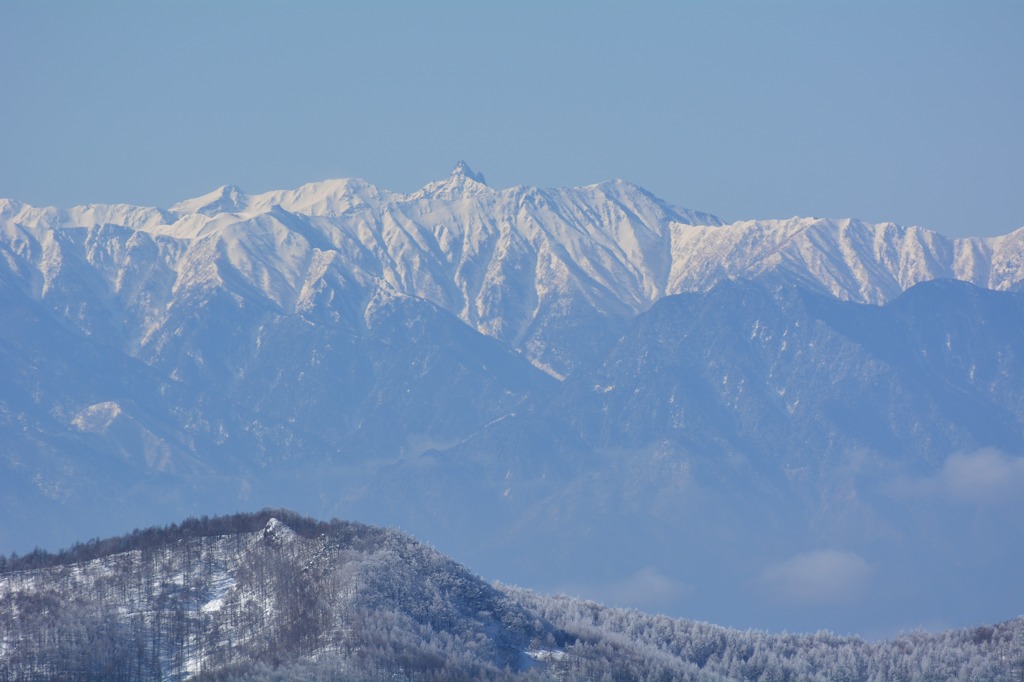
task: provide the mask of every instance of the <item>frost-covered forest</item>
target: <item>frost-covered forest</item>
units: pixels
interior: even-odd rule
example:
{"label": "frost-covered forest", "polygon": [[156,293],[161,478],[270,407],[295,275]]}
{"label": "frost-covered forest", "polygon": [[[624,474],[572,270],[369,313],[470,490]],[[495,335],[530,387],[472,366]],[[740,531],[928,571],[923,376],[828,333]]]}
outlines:
{"label": "frost-covered forest", "polygon": [[196,520],[101,541],[94,540],[54,555],[40,551],[0,559],[0,680],[223,680],[503,679],[686,680],[1010,680],[1024,677],[1024,619],[935,634],[912,633],[879,643],[829,634],[795,635],[736,631],[708,624],[611,608],[565,596],[544,596],[523,589],[489,584],[436,551],[397,531],[338,521],[318,522],[281,509]]}

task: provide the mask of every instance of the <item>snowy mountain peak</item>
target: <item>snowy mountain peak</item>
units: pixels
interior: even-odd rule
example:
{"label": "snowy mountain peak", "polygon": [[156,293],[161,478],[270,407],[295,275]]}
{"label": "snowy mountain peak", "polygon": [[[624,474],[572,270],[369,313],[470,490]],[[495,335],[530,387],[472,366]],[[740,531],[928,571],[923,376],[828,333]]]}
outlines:
{"label": "snowy mountain peak", "polygon": [[248,209],[249,196],[245,191],[234,185],[225,185],[215,190],[202,196],[180,202],[171,207],[171,211],[178,214],[197,214],[212,216],[223,213],[238,213]]}
{"label": "snowy mountain peak", "polygon": [[419,191],[409,196],[413,199],[427,198],[434,199],[452,199],[494,192],[486,183],[483,174],[476,172],[464,161],[460,160],[447,178],[429,183]]}
{"label": "snowy mountain peak", "polygon": [[0,198],[0,219],[6,219],[16,214],[21,209],[23,204],[15,200],[4,198]]}
{"label": "snowy mountain peak", "polygon": [[451,178],[463,178],[468,179],[480,184],[485,185],[487,184],[483,174],[475,171],[463,160],[459,160],[451,174]]}

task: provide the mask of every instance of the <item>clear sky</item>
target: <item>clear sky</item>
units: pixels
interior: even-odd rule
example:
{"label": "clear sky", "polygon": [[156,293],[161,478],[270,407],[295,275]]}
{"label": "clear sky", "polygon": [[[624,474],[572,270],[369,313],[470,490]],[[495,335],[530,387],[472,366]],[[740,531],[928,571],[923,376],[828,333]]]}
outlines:
{"label": "clear sky", "polygon": [[0,0],[0,195],[43,206],[112,201],[165,206],[229,183],[255,193],[331,177],[362,177],[382,187],[408,192],[444,175],[462,157],[494,186],[587,184],[617,177],[637,182],[672,203],[716,213],[727,220],[807,215],[919,224],[949,235],[1006,233],[1024,223],[1024,1],[808,2],[624,2],[264,2],[196,1],[57,2]]}

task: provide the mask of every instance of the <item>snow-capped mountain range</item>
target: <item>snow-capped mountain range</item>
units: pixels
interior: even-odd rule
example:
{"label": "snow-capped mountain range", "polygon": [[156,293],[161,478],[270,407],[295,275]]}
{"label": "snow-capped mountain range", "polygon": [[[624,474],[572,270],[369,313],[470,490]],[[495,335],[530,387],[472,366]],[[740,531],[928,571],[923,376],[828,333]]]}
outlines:
{"label": "snow-capped mountain range", "polygon": [[[806,551],[842,549],[864,585],[872,575],[905,589],[885,602],[907,614],[926,614],[932,591],[962,584],[961,570],[990,592],[964,603],[949,625],[1018,616],[971,610],[1005,603],[995,591],[1013,577],[974,579],[1016,559],[1014,544],[984,543],[942,495],[982,505],[979,518],[1007,538],[1024,538],[1019,496],[1006,493],[1024,482],[1024,228],[1003,237],[950,239],[918,227],[806,218],[725,223],[710,214],[675,207],[625,181],[568,189],[492,188],[462,162],[449,176],[410,194],[388,192],[360,180],[335,180],[251,196],[232,186],[163,209],[116,205],[40,208],[0,199],[0,513],[0,551],[49,546],[185,516],[280,505],[410,529],[493,577],[558,590],[571,575],[586,593],[606,599],[619,580],[656,575],[665,596],[657,608],[747,627],[853,626],[871,622],[871,604],[845,621],[758,621],[746,608],[757,595],[725,603],[714,591],[728,583],[756,592],[760,575]],[[930,587],[884,563],[902,552],[913,566],[948,567]],[[951,536],[973,548],[971,560],[929,555]],[[624,604],[646,606],[642,591],[619,590]],[[720,616],[723,603],[737,604],[733,616]]]}
{"label": "snow-capped mountain range", "polygon": [[[474,329],[520,351],[537,366],[560,378],[591,357],[579,357],[566,327],[592,326],[595,333],[613,329],[666,295],[707,290],[725,279],[752,279],[792,283],[845,300],[879,304],[916,284],[935,279],[957,279],[995,290],[1019,290],[1024,279],[1024,228],[1003,237],[950,239],[918,227],[810,218],[746,221],[726,225],[714,215],[674,207],[636,185],[620,180],[571,189],[491,188],[461,161],[450,176],[407,195],[379,189],[361,180],[331,180],[252,196],[230,185],[164,209],[117,205],[90,205],[64,209],[31,207],[12,200],[0,200],[1,247],[8,274],[28,295],[47,304],[85,334],[110,326],[124,328],[124,350],[141,358],[154,351],[178,306],[191,305],[218,289],[279,314],[301,314],[320,304],[319,297],[344,294],[346,307],[369,318],[381,300],[400,295],[426,300],[453,314]],[[102,311],[89,309],[93,297],[105,301]]]}

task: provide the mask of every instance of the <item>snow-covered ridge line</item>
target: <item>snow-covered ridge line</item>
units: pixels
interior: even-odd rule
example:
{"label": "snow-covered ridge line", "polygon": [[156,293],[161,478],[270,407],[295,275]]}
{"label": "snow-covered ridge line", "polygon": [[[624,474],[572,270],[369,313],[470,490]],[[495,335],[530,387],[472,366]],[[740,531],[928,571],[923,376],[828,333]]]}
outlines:
{"label": "snow-covered ridge line", "polygon": [[[32,207],[12,200],[0,200],[0,264],[29,296],[58,305],[61,290],[72,299],[104,299],[126,322],[134,344],[143,344],[166,320],[170,310],[184,300],[205,300],[217,290],[284,314],[301,314],[332,303],[334,291],[369,318],[378,292],[424,299],[458,316],[471,327],[520,349],[538,366],[566,375],[574,363],[559,348],[568,319],[626,320],[668,294],[708,290],[722,280],[747,278],[793,283],[846,300],[882,304],[918,282],[941,278],[960,279],[988,289],[1016,290],[1024,280],[1024,228],[1003,237],[951,239],[922,228],[848,220],[800,218],[723,223],[713,215],[671,206],[635,184],[619,180],[575,188],[545,189],[523,186],[495,190],[462,162],[449,176],[408,194],[386,191],[359,179],[331,180],[251,196],[233,185],[164,209],[119,205],[89,205],[65,209]],[[87,331],[90,323],[83,318],[71,322]],[[60,315],[72,316],[67,305],[59,304]]]}

